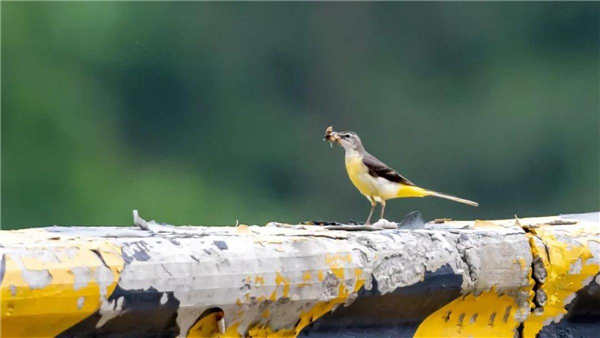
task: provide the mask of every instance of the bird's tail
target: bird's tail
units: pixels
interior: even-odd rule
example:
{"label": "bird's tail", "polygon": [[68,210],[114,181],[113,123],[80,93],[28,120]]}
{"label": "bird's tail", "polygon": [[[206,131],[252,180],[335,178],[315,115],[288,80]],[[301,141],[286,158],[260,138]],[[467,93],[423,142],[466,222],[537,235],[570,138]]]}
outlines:
{"label": "bird's tail", "polygon": [[461,203],[469,205],[476,207],[478,206],[478,203],[476,202],[454,196],[441,193],[433,191],[427,190],[428,194],[428,196],[433,196]]}
{"label": "bird's tail", "polygon": [[461,203],[466,204],[477,207],[479,203],[450,195],[437,192],[425,189],[416,186],[403,185],[402,184],[395,197],[397,198],[412,197],[420,197],[433,196],[450,200]]}

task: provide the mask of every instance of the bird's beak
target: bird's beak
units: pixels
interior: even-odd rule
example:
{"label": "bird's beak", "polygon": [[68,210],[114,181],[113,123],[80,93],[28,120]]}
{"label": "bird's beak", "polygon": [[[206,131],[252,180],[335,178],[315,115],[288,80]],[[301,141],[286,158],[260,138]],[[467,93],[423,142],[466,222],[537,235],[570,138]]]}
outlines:
{"label": "bird's beak", "polygon": [[333,147],[333,143],[338,143],[339,145],[339,141],[341,138],[338,134],[337,132],[333,131],[332,126],[331,126],[326,129],[325,137],[324,135],[324,141],[326,141],[330,142]]}

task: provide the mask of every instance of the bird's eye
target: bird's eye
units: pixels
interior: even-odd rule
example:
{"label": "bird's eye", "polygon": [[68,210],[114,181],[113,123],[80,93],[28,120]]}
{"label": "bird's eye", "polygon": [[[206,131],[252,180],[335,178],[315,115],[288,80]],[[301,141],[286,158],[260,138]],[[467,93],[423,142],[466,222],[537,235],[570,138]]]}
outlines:
{"label": "bird's eye", "polygon": [[349,138],[350,136],[350,134],[345,134],[341,136],[344,138]]}

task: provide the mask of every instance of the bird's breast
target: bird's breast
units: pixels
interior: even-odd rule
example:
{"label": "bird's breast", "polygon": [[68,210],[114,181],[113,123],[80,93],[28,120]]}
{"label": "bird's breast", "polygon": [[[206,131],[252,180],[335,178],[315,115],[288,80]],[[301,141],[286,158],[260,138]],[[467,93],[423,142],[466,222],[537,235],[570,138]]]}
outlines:
{"label": "bird's breast", "polygon": [[399,189],[399,184],[392,182],[380,177],[374,177],[369,174],[369,170],[363,162],[361,157],[346,157],[346,167],[348,175],[353,184],[363,195],[379,197],[383,199],[388,199],[395,198]]}
{"label": "bird's breast", "polygon": [[361,157],[350,157],[346,159],[346,167],[348,175],[350,179],[356,188],[363,194],[368,196],[372,196],[376,193],[377,187],[373,178],[369,175],[368,168],[364,164]]}

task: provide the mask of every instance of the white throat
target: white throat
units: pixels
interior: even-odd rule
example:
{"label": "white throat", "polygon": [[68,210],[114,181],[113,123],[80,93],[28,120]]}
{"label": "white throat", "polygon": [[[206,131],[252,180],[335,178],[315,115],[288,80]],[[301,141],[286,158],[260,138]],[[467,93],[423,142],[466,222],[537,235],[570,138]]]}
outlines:
{"label": "white throat", "polygon": [[345,151],[345,157],[348,158],[353,158],[362,157],[362,154],[358,151],[352,148],[348,147],[344,147]]}

